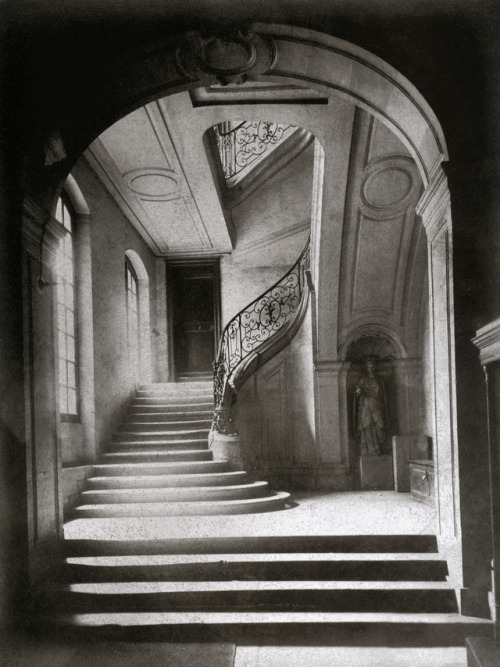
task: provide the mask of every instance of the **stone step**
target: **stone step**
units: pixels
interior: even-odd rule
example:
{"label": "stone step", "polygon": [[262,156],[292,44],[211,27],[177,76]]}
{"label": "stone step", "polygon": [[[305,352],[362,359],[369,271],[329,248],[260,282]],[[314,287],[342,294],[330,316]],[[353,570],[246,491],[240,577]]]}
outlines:
{"label": "stone step", "polygon": [[131,410],[159,411],[178,411],[206,410],[213,409],[213,398],[196,397],[190,400],[182,396],[173,396],[169,398],[156,397],[148,398],[134,398],[130,406]]}
{"label": "stone step", "polygon": [[167,422],[165,423],[192,421],[198,421],[202,420],[212,422],[213,410],[185,411],[156,411],[146,412],[141,410],[132,411],[129,417],[131,422],[151,422],[156,423]]}
{"label": "stone step", "polygon": [[168,487],[152,488],[108,489],[95,489],[82,492],[79,500],[84,504],[115,503],[159,503],[222,500],[232,500],[261,497],[268,492],[268,482],[254,482],[247,484],[239,484],[227,486]]}
{"label": "stone step", "polygon": [[143,391],[162,392],[162,391],[175,393],[195,389],[201,389],[213,392],[213,376],[207,376],[203,379],[196,379],[183,381],[182,383],[177,382],[155,383],[142,384],[139,386],[138,391]]}
{"label": "stone step", "polygon": [[124,581],[280,581],[288,580],[299,581],[312,580],[317,581],[342,580],[353,581],[445,581],[448,570],[446,561],[438,559],[433,555],[431,560],[426,553],[419,556],[403,554],[350,554],[348,559],[343,554],[273,554],[271,559],[269,554],[222,555],[168,555],[81,557],[67,558],[65,566],[68,581],[79,582]]}
{"label": "stone step", "polygon": [[183,460],[176,462],[149,462],[143,463],[139,462],[115,463],[108,462],[95,465],[93,467],[94,474],[102,477],[129,476],[146,475],[150,476],[165,475],[202,474],[228,472],[228,462],[225,460],[215,461],[211,460],[201,461],[187,461]]}
{"label": "stone step", "polygon": [[196,373],[190,373],[183,375],[177,377],[177,383],[196,382],[196,381],[203,382],[209,382],[213,387],[213,378],[214,376],[213,371],[206,371],[208,372]]}
{"label": "stone step", "polygon": [[209,432],[212,423],[212,419],[194,419],[175,421],[171,420],[167,421],[143,421],[135,418],[128,421],[121,427],[119,432],[163,432],[170,433],[168,432],[178,433],[204,431]]}
{"label": "stone step", "polygon": [[314,536],[289,535],[285,536],[179,538],[167,539],[112,539],[108,540],[98,539],[89,540],[75,539],[65,540],[66,556],[114,556],[137,555],[182,555],[237,554],[264,554],[269,558],[279,554],[356,554],[356,558],[361,554],[407,554],[414,558],[416,554],[427,554],[439,559],[436,535],[336,535]]}
{"label": "stone step", "polygon": [[210,450],[170,450],[166,449],[147,449],[143,451],[121,451],[106,453],[101,458],[102,464],[113,463],[141,463],[166,462],[211,461],[214,453]]}
{"label": "stone step", "polygon": [[458,611],[455,593],[446,582],[346,581],[286,581],[274,582],[266,581],[252,582],[230,581],[194,582],[140,582],[73,583],[63,587],[57,586],[45,592],[45,607],[57,602],[57,608],[75,612],[96,612],[167,611],[172,609],[191,611],[300,611],[347,612],[370,613],[380,612],[411,613],[454,613]]}
{"label": "stone step", "polygon": [[[209,429],[186,428],[174,430],[174,429],[165,430],[164,428],[157,430],[148,428],[148,430],[138,430],[136,431],[124,430],[117,433],[116,438],[122,441],[160,439],[167,441],[170,440],[174,440],[189,439],[187,440],[208,438]],[[127,428],[128,424],[124,427]]]}
{"label": "stone step", "polygon": [[158,398],[163,398],[169,400],[172,398],[183,398],[189,400],[202,397],[205,400],[213,400],[213,387],[197,386],[191,386],[184,382],[182,385],[177,385],[172,389],[168,388],[154,389],[140,389],[136,391],[136,399],[147,398],[155,399]]}
{"label": "stone step", "polygon": [[89,489],[136,488],[190,487],[209,486],[223,486],[235,484],[244,484],[247,480],[247,474],[243,471],[227,471],[229,472],[210,473],[151,475],[108,476],[94,477],[86,479]]}
{"label": "stone step", "polygon": [[74,518],[152,517],[159,516],[227,515],[265,512],[284,509],[289,497],[289,493],[278,492],[262,497],[232,500],[212,500],[208,501],[143,503],[107,503],[87,505],[80,505],[75,508],[73,514]]}
{"label": "stone step", "polygon": [[119,440],[117,437],[108,448],[107,452],[126,451],[136,448],[138,452],[148,448],[167,450],[169,449],[174,450],[203,450],[208,449],[208,438],[198,439],[175,440],[171,439],[129,440]]}
{"label": "stone step", "polygon": [[239,645],[260,646],[266,645],[301,646],[376,646],[425,647],[464,646],[465,636],[492,636],[492,621],[453,614],[330,612],[275,612],[253,611],[246,612],[170,611],[163,612],[81,613],[52,615],[42,613],[39,626],[55,633],[58,638],[79,639],[98,641],[171,641],[188,642],[211,641],[223,633],[224,641]]}

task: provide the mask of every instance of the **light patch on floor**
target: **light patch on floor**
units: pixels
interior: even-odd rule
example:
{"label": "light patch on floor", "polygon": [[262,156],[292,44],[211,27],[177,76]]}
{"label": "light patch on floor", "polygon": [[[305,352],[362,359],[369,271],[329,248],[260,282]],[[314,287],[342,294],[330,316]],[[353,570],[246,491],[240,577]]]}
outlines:
{"label": "light patch on floor", "polygon": [[292,496],[295,506],[287,510],[255,514],[212,516],[153,517],[100,519],[78,519],[67,522],[64,529],[66,539],[163,539],[244,536],[325,535],[343,535],[436,534],[435,509],[415,501],[410,494],[404,494],[393,491],[368,492],[347,492],[297,493]]}
{"label": "light patch on floor", "polygon": [[394,648],[372,647],[368,648],[348,647],[293,647],[281,646],[271,647],[237,646],[234,667],[393,667],[467,667],[466,649],[461,647],[443,648]]}

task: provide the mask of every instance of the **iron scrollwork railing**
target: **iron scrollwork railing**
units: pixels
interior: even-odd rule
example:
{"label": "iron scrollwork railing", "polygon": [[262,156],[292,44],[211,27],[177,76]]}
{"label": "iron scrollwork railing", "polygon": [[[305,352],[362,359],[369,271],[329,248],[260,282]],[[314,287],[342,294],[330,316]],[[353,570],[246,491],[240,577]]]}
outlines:
{"label": "iron scrollwork railing", "polygon": [[293,126],[278,123],[259,121],[246,121],[237,123],[228,122],[215,126],[215,134],[220,158],[225,178],[228,182],[237,176],[271,148],[279,144],[283,140],[292,134],[297,128]]}
{"label": "iron scrollwork railing", "polygon": [[237,369],[256,351],[291,322],[300,304],[307,283],[306,273],[309,269],[310,259],[310,244],[309,240],[297,261],[289,271],[267,291],[239,312],[228,324],[223,331],[216,359],[213,364],[214,372],[214,392],[215,414],[213,427],[217,432],[230,434],[234,432],[227,406],[228,389]]}

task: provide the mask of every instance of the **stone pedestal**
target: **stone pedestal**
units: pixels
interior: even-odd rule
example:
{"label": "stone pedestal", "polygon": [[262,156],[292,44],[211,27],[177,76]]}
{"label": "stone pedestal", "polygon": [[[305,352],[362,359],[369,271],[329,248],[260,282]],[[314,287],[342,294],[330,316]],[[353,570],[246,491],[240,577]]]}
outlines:
{"label": "stone pedestal", "polygon": [[362,454],[360,462],[361,486],[361,490],[394,490],[393,466],[392,456],[388,455],[371,456]]}
{"label": "stone pedestal", "polygon": [[231,470],[238,471],[244,469],[242,446],[241,440],[238,435],[232,435],[230,436],[213,431],[210,435],[209,440],[209,446],[213,453],[214,460],[218,461],[223,460],[227,460]]}
{"label": "stone pedestal", "polygon": [[397,492],[410,492],[410,472],[409,468],[410,448],[410,440],[408,436],[393,436],[392,441],[393,466],[394,482],[394,487]]}

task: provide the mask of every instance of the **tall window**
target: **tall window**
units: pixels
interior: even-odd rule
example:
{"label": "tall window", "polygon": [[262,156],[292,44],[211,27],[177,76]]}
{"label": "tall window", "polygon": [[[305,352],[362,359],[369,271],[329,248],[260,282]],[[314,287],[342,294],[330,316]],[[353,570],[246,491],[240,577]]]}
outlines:
{"label": "tall window", "polygon": [[138,280],[137,275],[130,261],[126,258],[125,265],[126,293],[127,330],[128,358],[135,378],[137,379],[139,374],[139,297]]}
{"label": "tall window", "polygon": [[74,284],[74,252],[73,223],[71,213],[61,197],[57,204],[55,216],[65,229],[65,236],[59,241],[58,260],[58,270],[57,301],[58,305],[57,320],[59,348],[58,354],[59,364],[60,411],[62,417],[70,420],[78,417],[77,357],[76,348],[75,295]]}

